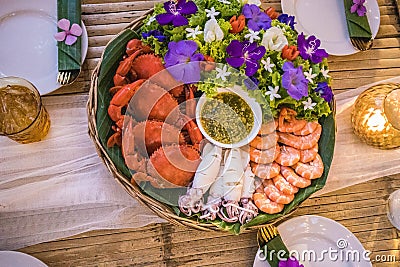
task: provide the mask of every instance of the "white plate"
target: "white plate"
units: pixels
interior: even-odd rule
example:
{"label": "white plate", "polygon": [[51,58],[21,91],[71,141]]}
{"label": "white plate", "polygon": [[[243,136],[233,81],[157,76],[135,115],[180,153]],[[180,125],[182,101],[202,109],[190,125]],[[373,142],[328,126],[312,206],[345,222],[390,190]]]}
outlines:
{"label": "white plate", "polygon": [[[54,38],[54,35],[57,31],[57,0],[36,0],[32,1],[20,0],[8,1],[10,0],[0,0],[0,34],[1,38],[0,47],[0,77],[9,76],[16,76],[24,78],[28,80],[34,84],[42,95],[49,93],[57,89],[62,86],[57,81],[58,68],[57,63],[57,42]],[[88,38],[86,29],[82,22],[83,31],[81,40],[82,48],[82,63],[85,59],[88,47]]]}
{"label": "white plate", "polygon": [[[295,16],[295,22],[296,20],[295,28],[299,33],[303,32],[307,35],[314,35],[321,40],[321,47],[325,49],[330,55],[346,55],[353,54],[360,51],[352,46],[349,36],[346,21],[343,0],[282,0],[281,3],[283,12],[287,14]],[[366,0],[365,4],[367,9],[367,17],[370,25],[373,38],[375,38],[379,29],[380,21],[380,14],[378,4],[376,0]]]}
{"label": "white plate", "polygon": [[[314,252],[318,257],[310,256],[319,259],[325,252],[324,260],[320,260],[302,261],[300,256],[300,263],[308,267],[318,267],[322,266],[327,267],[331,266],[368,267],[372,267],[371,262],[365,259],[368,255],[360,242],[347,228],[333,220],[324,217],[311,215],[307,215],[294,218],[285,222],[278,226],[278,230],[283,240],[289,251],[295,251],[301,254],[307,251],[305,255],[309,255]],[[253,267],[271,267],[266,261],[261,261],[258,252]],[[332,251],[332,261],[329,255],[329,251]],[[359,255],[360,260],[357,260],[357,256],[352,256],[356,254]],[[338,260],[334,261],[335,254]]]}
{"label": "white plate", "polygon": [[26,266],[33,267],[46,267],[48,266],[41,261],[27,254],[19,252],[11,251],[0,251],[0,267],[28,267]]}

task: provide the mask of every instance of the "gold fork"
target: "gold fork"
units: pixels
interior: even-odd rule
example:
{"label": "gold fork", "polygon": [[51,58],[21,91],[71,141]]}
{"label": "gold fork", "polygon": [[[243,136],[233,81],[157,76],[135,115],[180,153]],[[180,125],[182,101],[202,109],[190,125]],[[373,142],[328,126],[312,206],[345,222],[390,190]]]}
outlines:
{"label": "gold fork", "polygon": [[71,71],[60,71],[58,72],[57,81],[59,83],[62,85],[65,85],[71,83],[78,77],[79,73],[79,71],[74,71],[75,70]]}
{"label": "gold fork", "polygon": [[279,262],[279,258],[276,256],[279,255],[280,257],[284,256],[281,251],[285,251],[286,255],[290,254],[281,238],[277,228],[274,225],[270,224],[266,226],[259,229],[257,233],[257,240],[260,250],[267,254],[266,257],[271,266],[278,266]]}
{"label": "gold fork", "polygon": [[350,39],[353,46],[357,49],[361,51],[365,51],[371,49],[371,48],[373,44],[373,39],[362,37],[351,37]]}

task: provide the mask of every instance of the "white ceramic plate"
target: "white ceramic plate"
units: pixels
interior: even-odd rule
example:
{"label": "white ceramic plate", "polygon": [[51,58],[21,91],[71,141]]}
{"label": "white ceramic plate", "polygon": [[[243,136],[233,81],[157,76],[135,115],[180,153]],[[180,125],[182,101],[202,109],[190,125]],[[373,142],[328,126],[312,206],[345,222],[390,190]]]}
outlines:
{"label": "white ceramic plate", "polygon": [[[306,255],[310,255],[309,251],[316,252],[316,257],[311,256],[311,259],[315,258],[319,259],[323,258],[323,260],[300,261],[304,266],[311,267],[318,267],[322,266],[327,267],[331,266],[352,267],[372,267],[371,261],[365,260],[365,250],[359,240],[347,228],[333,220],[320,216],[308,215],[294,218],[285,222],[278,226],[279,232],[289,251],[296,251],[300,253],[307,251]],[[261,261],[260,257],[256,256],[253,267],[271,267],[266,261]],[[330,257],[328,253],[330,250],[333,256]],[[360,256],[358,261],[355,254]],[[322,255],[326,250],[324,258]],[[334,260],[336,256],[333,255],[337,255],[337,260]]]}
{"label": "white ceramic plate", "polygon": [[11,251],[0,251],[0,267],[28,267],[26,266],[33,267],[46,267],[48,266],[41,261],[27,254],[19,252]]}
{"label": "white ceramic plate", "polygon": [[[296,23],[295,28],[299,33],[303,32],[307,35],[314,35],[321,40],[321,47],[325,49],[330,55],[346,55],[353,54],[360,51],[353,47],[350,41],[345,16],[344,5],[343,0],[282,0],[281,3],[283,12],[295,16]],[[376,0],[366,0],[365,4],[367,9],[367,17],[370,25],[373,38],[375,38],[379,29],[380,21],[380,13],[378,4]]]}
{"label": "white ceramic plate", "polygon": [[[35,0],[31,1],[21,0],[0,0],[0,34],[1,38],[0,47],[0,77],[9,76],[16,76],[24,78],[28,80],[34,84],[42,95],[49,93],[57,89],[62,86],[57,81],[58,68],[57,63],[57,42],[54,38],[54,35],[57,31],[57,0]],[[88,38],[86,29],[82,22],[83,29],[82,40],[82,63],[85,59],[88,47]]]}

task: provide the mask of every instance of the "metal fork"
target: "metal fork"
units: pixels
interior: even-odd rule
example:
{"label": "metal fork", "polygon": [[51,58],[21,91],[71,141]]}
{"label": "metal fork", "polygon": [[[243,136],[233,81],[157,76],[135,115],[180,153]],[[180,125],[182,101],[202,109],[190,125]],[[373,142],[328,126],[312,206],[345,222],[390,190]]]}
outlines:
{"label": "metal fork", "polygon": [[78,77],[79,73],[79,71],[59,71],[58,74],[57,78],[57,82],[62,85],[70,84],[71,83]]}
{"label": "metal fork", "polygon": [[351,37],[350,39],[353,46],[357,49],[361,51],[365,51],[371,49],[371,48],[373,44],[373,39],[361,37]]}

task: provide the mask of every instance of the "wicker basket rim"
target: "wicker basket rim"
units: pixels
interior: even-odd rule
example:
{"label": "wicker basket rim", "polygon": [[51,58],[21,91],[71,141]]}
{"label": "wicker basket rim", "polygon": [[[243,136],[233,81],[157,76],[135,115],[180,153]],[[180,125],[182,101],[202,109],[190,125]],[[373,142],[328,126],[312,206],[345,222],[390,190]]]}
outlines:
{"label": "wicker basket rim", "polygon": [[[211,223],[203,223],[191,219],[178,216],[174,212],[169,206],[156,200],[142,192],[139,186],[130,182],[130,178],[127,177],[119,171],[108,155],[107,152],[101,143],[98,137],[96,117],[97,107],[97,102],[98,76],[105,52],[104,50],[98,63],[92,73],[87,105],[88,127],[88,133],[95,145],[96,151],[114,178],[125,190],[128,194],[136,199],[142,204],[147,207],[159,216],[165,219],[171,223],[178,226],[185,226],[200,230],[209,231],[222,231],[224,230]],[[241,233],[256,230],[270,224],[276,224],[286,219],[299,208],[299,205],[289,212],[264,224],[246,227],[241,229]],[[147,15],[153,12],[155,8],[152,8],[133,21],[107,43],[106,47],[114,40],[119,37],[120,34],[127,29],[135,30],[141,26],[143,21]],[[335,114],[335,99],[333,99],[332,104],[333,109],[332,110]]]}

